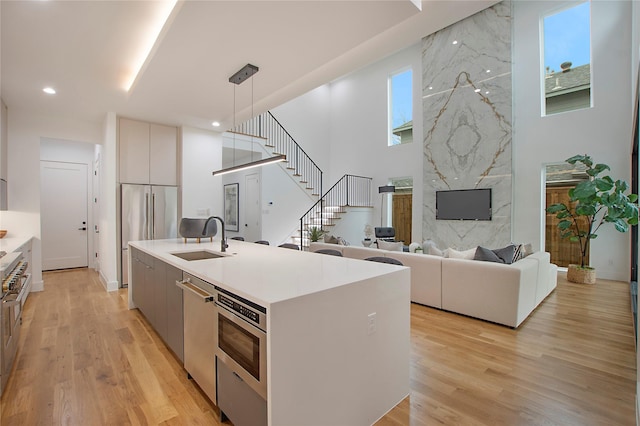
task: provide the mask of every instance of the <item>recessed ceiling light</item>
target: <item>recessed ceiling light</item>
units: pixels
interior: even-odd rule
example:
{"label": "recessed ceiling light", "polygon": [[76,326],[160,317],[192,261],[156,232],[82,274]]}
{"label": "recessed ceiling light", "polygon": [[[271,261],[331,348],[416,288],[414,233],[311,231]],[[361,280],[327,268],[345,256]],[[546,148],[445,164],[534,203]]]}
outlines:
{"label": "recessed ceiling light", "polygon": [[50,87],[45,87],[42,91],[48,94],[52,94],[50,95],[56,94],[56,90]]}
{"label": "recessed ceiling light", "polygon": [[473,92],[478,93],[482,90],[478,88],[478,89],[473,90],[475,91]]}
{"label": "recessed ceiling light", "polygon": [[428,89],[430,90],[433,90],[433,87],[431,86],[430,85]]}
{"label": "recessed ceiling light", "polygon": [[221,125],[218,121],[214,121],[211,123],[213,127],[219,127]]}
{"label": "recessed ceiling light", "polygon": [[486,69],[486,73],[490,73],[492,71],[488,69],[487,71]]}
{"label": "recessed ceiling light", "polygon": [[458,43],[457,39],[456,41],[455,39],[452,43],[453,45],[457,45]]}

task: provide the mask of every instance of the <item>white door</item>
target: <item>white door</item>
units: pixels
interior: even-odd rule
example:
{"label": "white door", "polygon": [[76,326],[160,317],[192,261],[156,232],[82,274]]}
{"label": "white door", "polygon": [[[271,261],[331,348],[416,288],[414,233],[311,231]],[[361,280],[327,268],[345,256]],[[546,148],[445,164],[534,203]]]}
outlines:
{"label": "white door", "polygon": [[87,172],[88,168],[87,164],[68,163],[49,161],[41,161],[41,220],[42,242],[42,270],[49,270],[82,267],[88,267],[88,216],[87,212],[88,184]]}
{"label": "white door", "polygon": [[262,239],[261,234],[261,218],[260,181],[258,173],[245,176],[245,196],[244,201],[245,215],[245,227],[244,236],[245,240],[253,242]]}

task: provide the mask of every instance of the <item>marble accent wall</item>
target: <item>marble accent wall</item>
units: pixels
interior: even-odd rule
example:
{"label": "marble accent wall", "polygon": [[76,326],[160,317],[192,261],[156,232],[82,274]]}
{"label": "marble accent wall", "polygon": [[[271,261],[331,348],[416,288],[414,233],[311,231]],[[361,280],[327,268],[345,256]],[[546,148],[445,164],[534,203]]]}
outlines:
{"label": "marble accent wall", "polygon": [[[441,248],[452,247],[462,250],[481,245],[491,248],[496,248],[509,244],[511,236],[512,170],[512,90],[511,67],[511,2],[505,1],[429,36],[422,40],[423,81],[424,172],[423,239],[433,239]],[[436,191],[440,190],[492,188],[492,221],[436,220]]]}

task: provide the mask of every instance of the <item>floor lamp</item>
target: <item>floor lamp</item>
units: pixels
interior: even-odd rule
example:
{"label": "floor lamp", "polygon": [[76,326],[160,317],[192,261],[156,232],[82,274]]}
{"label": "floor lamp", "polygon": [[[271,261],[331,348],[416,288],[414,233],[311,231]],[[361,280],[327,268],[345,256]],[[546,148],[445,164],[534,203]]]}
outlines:
{"label": "floor lamp", "polygon": [[382,220],[383,222],[383,203],[385,195],[386,194],[395,192],[395,186],[391,185],[388,185],[384,186],[380,186],[379,188],[379,192],[381,195],[381,209],[380,213],[381,217],[381,226],[380,224],[381,228],[383,225]]}

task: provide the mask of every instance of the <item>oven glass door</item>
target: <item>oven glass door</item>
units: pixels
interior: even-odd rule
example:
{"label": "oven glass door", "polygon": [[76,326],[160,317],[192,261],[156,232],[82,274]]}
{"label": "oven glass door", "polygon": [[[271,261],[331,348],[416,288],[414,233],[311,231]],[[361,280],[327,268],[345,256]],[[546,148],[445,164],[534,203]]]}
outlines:
{"label": "oven glass door", "polygon": [[243,325],[237,323],[242,319],[236,319],[232,320],[223,314],[219,312],[218,317],[218,344],[219,348],[257,380],[261,382],[261,359],[260,355],[261,347],[261,340],[260,331],[249,324]]}

